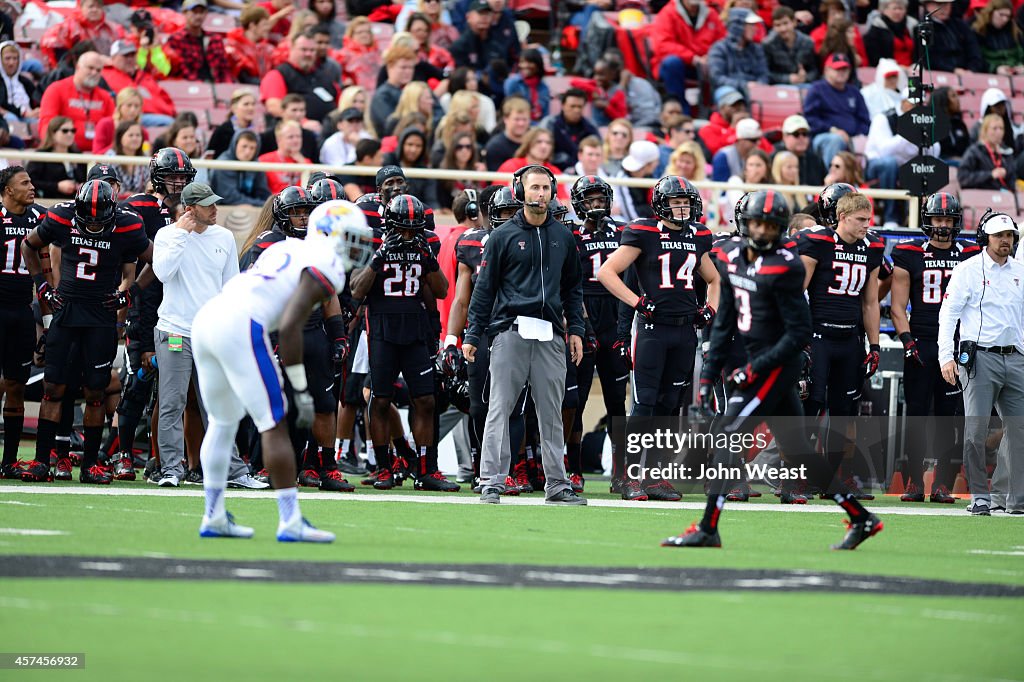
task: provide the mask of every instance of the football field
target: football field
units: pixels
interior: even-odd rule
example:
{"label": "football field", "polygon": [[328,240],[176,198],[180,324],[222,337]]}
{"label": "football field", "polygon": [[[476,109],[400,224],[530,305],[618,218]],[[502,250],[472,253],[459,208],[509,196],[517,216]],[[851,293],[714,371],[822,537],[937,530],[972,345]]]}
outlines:
{"label": "football field", "polygon": [[356,680],[631,680],[668,678],[787,680],[820,677],[857,680],[922,679],[969,681],[1024,679],[1024,517],[970,517],[959,505],[905,505],[888,496],[871,503],[886,527],[854,552],[832,552],[827,548],[843,536],[842,515],[827,501],[802,507],[780,506],[772,495],[728,507],[721,526],[723,549],[659,548],[661,539],[680,532],[700,515],[704,500],[688,494],[682,503],[626,503],[608,494],[606,481],[588,479],[589,508],[544,507],[540,494],[503,499],[500,506],[481,505],[467,491],[454,495],[364,489],[348,494],[301,492],[302,511],[312,522],[339,535],[333,546],[283,545],[274,540],[278,511],[270,491],[228,491],[228,509],[257,531],[254,540],[199,539],[197,531],[203,505],[201,488],[159,489],[139,481],[100,489],[72,484],[30,485],[7,481],[0,485],[0,609],[5,653],[85,654],[84,670],[1,672],[0,679],[96,679],[271,680],[340,677]]}

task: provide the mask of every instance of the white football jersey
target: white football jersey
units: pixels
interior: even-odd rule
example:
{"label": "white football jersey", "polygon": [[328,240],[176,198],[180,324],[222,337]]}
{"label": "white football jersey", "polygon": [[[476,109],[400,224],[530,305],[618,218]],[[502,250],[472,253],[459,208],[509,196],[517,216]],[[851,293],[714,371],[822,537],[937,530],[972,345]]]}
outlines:
{"label": "white football jersey", "polygon": [[346,277],[341,258],[331,249],[319,242],[288,238],[267,248],[252,267],[231,279],[216,298],[217,304],[233,312],[242,312],[261,325],[269,333],[277,330],[285,306],[297,288],[303,271],[309,270],[328,287],[332,287],[335,294],[345,286]]}

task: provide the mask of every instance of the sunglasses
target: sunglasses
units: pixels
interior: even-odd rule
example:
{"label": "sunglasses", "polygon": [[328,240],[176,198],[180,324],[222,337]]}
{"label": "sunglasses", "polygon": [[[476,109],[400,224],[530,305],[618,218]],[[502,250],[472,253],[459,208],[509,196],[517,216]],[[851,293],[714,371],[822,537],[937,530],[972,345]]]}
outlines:
{"label": "sunglasses", "polygon": [[471,144],[457,144],[459,145],[455,145],[455,149],[458,150],[472,150],[475,146]]}
{"label": "sunglasses", "polygon": [[695,129],[691,128],[688,129],[686,128],[682,129],[681,132],[685,134],[692,135],[696,133]]}
{"label": "sunglasses", "polygon": [[807,131],[795,131],[797,132],[790,133],[788,134],[794,137],[809,137],[809,132]]}
{"label": "sunglasses", "polygon": [[63,128],[58,130],[58,132],[65,133],[70,133],[72,134],[76,133],[76,128],[69,128],[65,129]]}

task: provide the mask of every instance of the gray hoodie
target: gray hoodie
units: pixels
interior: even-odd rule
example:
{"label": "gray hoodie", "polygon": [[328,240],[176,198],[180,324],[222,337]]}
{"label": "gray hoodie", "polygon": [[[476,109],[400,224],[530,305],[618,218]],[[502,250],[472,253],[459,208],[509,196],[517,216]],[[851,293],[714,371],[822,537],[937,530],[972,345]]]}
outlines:
{"label": "gray hoodie", "polygon": [[[249,205],[262,207],[266,200],[271,195],[265,173],[260,171],[213,170],[210,173],[210,185],[214,192],[223,198],[225,205]],[[228,149],[219,156],[217,160],[238,161],[235,151],[240,135],[247,131],[237,131],[233,137]],[[257,159],[260,153],[259,135],[255,138],[257,147],[253,160]]]}

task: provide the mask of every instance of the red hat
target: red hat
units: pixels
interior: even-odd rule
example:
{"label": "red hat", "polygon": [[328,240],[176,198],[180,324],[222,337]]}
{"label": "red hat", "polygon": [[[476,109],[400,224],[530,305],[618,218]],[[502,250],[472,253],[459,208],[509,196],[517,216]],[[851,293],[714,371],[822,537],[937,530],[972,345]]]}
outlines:
{"label": "red hat", "polygon": [[845,53],[832,53],[827,59],[825,63],[825,67],[836,69],[847,69],[852,67],[849,59]]}

